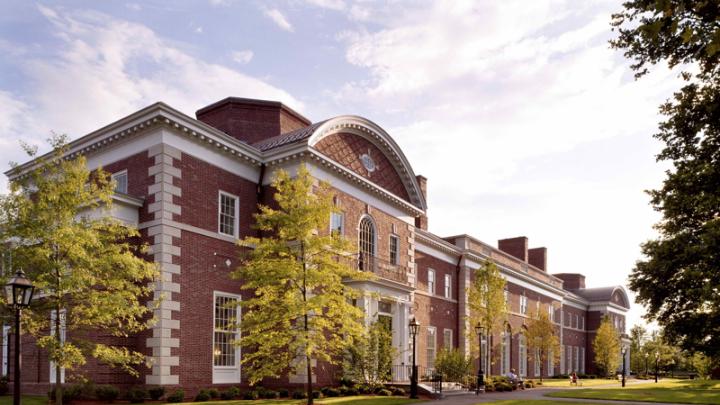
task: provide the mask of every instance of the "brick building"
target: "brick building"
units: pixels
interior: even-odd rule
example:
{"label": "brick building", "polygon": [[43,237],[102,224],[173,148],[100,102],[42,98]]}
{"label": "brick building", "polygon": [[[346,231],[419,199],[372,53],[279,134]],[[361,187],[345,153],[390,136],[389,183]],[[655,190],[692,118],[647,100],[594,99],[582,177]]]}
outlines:
{"label": "brick building", "polygon": [[[533,362],[519,332],[534,311],[547,311],[557,326],[563,348],[560,365],[545,371],[545,375],[593,372],[591,341],[602,315],[609,315],[620,332],[624,334],[629,301],[623,287],[586,288],[582,274],[549,274],[545,247],[530,248],[526,237],[499,240],[497,248],[467,235],[441,237],[429,232],[426,214],[426,178],[415,174],[400,148],[386,131],[363,117],[346,115],[314,123],[279,102],[229,98],[198,110],[195,119],[159,102],[71,142],[69,156],[86,155],[90,170],[100,166],[112,173],[118,184],[112,215],[140,229],[163,273],[155,294],[165,296],[155,314],[159,321],[147,333],[126,340],[125,344],[147,354],[154,364],[137,380],[100,364],[89,363],[84,370],[97,384],[182,386],[192,391],[204,387],[242,384],[241,352],[228,343],[236,334],[222,328],[229,317],[242,315],[216,309],[225,303],[243,299],[242,284],[228,276],[237,264],[236,240],[255,232],[251,227],[257,203],[267,203],[271,197],[266,188],[278,167],[292,171],[304,162],[316,178],[329,181],[337,193],[336,201],[343,213],[328,219],[331,227],[357,243],[364,259],[363,268],[377,273],[378,280],[353,284],[366,293],[356,304],[365,308],[368,319],[381,317],[391,325],[398,366],[411,364],[411,350],[407,324],[413,316],[421,323],[416,358],[422,367],[431,369],[439,349],[450,347],[468,350],[466,331],[467,300],[465,291],[476,270],[487,260],[497,263],[508,283],[507,296],[511,314],[506,332],[492,338],[501,347],[498,358],[487,372],[493,374],[505,373],[512,367],[529,378],[538,377],[539,365]],[[46,354],[31,344],[23,346],[23,377],[26,390],[46,391],[53,375]],[[330,384],[334,371],[321,365],[316,370],[318,383]],[[9,350],[3,350],[3,372],[12,375]],[[29,162],[6,174],[11,180],[34,162]],[[280,383],[304,382],[303,375],[290,375]],[[408,376],[400,370],[393,376],[400,381]],[[8,342],[8,328],[3,329],[3,342]]]}

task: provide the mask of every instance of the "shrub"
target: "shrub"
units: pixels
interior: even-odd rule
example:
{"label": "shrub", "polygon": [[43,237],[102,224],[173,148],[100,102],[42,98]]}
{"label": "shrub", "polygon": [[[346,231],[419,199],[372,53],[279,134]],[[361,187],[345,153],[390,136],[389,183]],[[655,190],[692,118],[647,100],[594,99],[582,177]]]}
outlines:
{"label": "shrub", "polygon": [[[62,395],[63,403],[69,403],[80,398],[82,394],[83,386],[76,384],[72,385],[64,386],[62,388]],[[55,401],[55,390],[53,387],[48,393],[48,397],[51,401]]]}
{"label": "shrub", "polygon": [[280,389],[278,391],[280,398],[288,398],[289,396],[289,390],[284,388]]}
{"label": "shrub", "polygon": [[279,393],[277,391],[271,390],[264,390],[260,392],[259,393],[260,398],[267,399],[275,399],[279,397]]}
{"label": "shrub", "polygon": [[167,396],[166,400],[170,403],[178,403],[183,402],[184,398],[184,392],[182,389],[178,389],[171,394]]}
{"label": "shrub", "polygon": [[391,390],[394,396],[402,396],[406,395],[406,393],[404,389],[399,387],[392,387]]}
{"label": "shrub", "polygon": [[116,387],[108,385],[103,385],[95,387],[95,395],[99,400],[111,403],[119,397],[119,391]]}
{"label": "shrub", "polygon": [[305,392],[303,391],[298,390],[294,391],[292,395],[292,399],[306,399],[307,397]]}
{"label": "shrub", "polygon": [[435,366],[435,371],[443,375],[444,380],[448,381],[459,382],[467,375],[471,373],[471,360],[464,355],[459,349],[443,349],[436,355]]}
{"label": "shrub", "polygon": [[323,392],[324,396],[331,397],[339,397],[341,394],[338,388],[329,388],[324,394]]}
{"label": "shrub", "polygon": [[245,400],[257,400],[258,398],[258,392],[256,391],[245,391],[242,395],[242,399]]}
{"label": "shrub", "polygon": [[542,386],[543,384],[543,382],[542,381],[538,381],[534,383],[536,386]]}
{"label": "shrub", "polygon": [[225,391],[220,394],[220,398],[224,400],[231,400],[235,398],[240,394],[240,390],[236,387],[232,387]]}
{"label": "shrub", "polygon": [[9,391],[9,380],[8,376],[4,376],[0,378],[0,395],[7,395]]}
{"label": "shrub", "polygon": [[508,383],[503,381],[499,381],[494,384],[495,391],[500,392],[508,392],[513,390],[512,386]]}
{"label": "shrub", "polygon": [[206,391],[208,395],[209,395],[211,399],[215,399],[219,398],[220,394],[219,390],[215,388],[211,388]]}
{"label": "shrub", "polygon": [[346,395],[349,396],[355,396],[359,395],[359,391],[358,390],[356,387],[348,387],[346,391]]}
{"label": "shrub", "polygon": [[379,391],[378,389],[377,395],[382,396],[392,396],[392,392],[390,390],[386,389],[380,389]]}
{"label": "shrub", "polygon": [[355,381],[352,379],[344,376],[340,378],[339,383],[342,386],[351,387],[355,386]]}
{"label": "shrub", "polygon": [[143,403],[148,396],[148,394],[143,388],[135,387],[128,390],[126,397],[130,403]]}
{"label": "shrub", "polygon": [[315,391],[312,392],[313,398],[316,399],[322,398],[322,395],[320,391],[315,390]]}
{"label": "shrub", "polygon": [[194,401],[197,402],[204,402],[210,400],[210,394],[204,390],[201,390],[195,397]]}
{"label": "shrub", "polygon": [[163,387],[152,387],[148,389],[148,391],[149,397],[154,401],[160,400],[165,394],[165,388]]}
{"label": "shrub", "polygon": [[492,380],[489,380],[485,381],[485,391],[488,392],[494,392],[495,390],[495,386]]}

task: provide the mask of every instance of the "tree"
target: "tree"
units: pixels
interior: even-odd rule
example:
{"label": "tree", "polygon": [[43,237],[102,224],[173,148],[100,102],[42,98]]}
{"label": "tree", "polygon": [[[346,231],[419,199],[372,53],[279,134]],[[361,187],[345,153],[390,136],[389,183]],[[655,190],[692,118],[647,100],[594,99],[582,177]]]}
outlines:
{"label": "tree", "polygon": [[637,301],[647,307],[647,319],[656,321],[662,326],[669,341],[691,351],[699,350],[712,357],[720,356],[720,211],[720,46],[720,4],[716,1],[658,0],[632,0],[624,3],[624,10],[613,15],[613,24],[619,34],[611,43],[614,48],[624,50],[625,56],[634,60],[632,67],[638,79],[649,72],[649,66],[665,61],[671,67],[681,66],[681,76],[685,83],[659,110],[665,118],[654,137],[666,143],[656,160],[672,163],[661,188],[649,192],[652,206],[664,216],[656,226],[660,237],[642,244],[643,259],[638,261],[630,277],[630,288],[637,293]]}
{"label": "tree", "polygon": [[[504,326],[504,322],[507,318],[507,304],[505,298],[505,291],[506,281],[500,274],[498,267],[490,261],[486,261],[482,267],[477,270],[473,281],[467,290],[468,300],[468,304],[470,311],[469,321],[470,325],[468,334],[473,332],[475,325],[481,325],[484,329],[485,336],[491,336],[496,332],[500,332]],[[470,335],[471,348],[474,349],[477,344],[476,339]],[[477,346],[477,352],[480,356],[481,349]],[[491,352],[489,341],[487,346]],[[492,358],[492,352],[488,357]]]}
{"label": "tree", "polygon": [[285,171],[278,171],[272,185],[276,191],[274,196],[278,209],[263,205],[255,216],[256,227],[267,236],[245,238],[240,242],[240,246],[252,248],[233,275],[242,280],[246,289],[253,292],[252,297],[241,302],[243,310],[240,345],[245,349],[243,358],[244,372],[252,384],[266,377],[278,377],[297,362],[297,369],[304,369],[307,376],[308,405],[313,403],[312,388],[313,360],[337,364],[349,348],[361,341],[364,331],[364,311],[351,303],[359,293],[346,285],[344,281],[372,279],[372,274],[358,271],[351,259],[354,245],[340,235],[323,233],[334,209],[332,192],[327,182],[316,183],[303,164],[294,179]]}
{"label": "tree", "polygon": [[438,354],[435,360],[435,372],[443,375],[443,380],[450,382],[463,382],[465,377],[471,374],[470,373],[472,368],[471,359],[467,358],[459,349],[453,349],[443,348]]}
{"label": "tree", "polygon": [[693,369],[693,370],[697,372],[699,377],[705,379],[709,378],[713,368],[713,363],[712,359],[700,352],[695,352],[690,358],[690,363]]}
{"label": "tree", "polygon": [[644,338],[646,333],[646,329],[640,325],[634,325],[630,331],[630,339],[631,341],[629,351],[630,349],[630,370],[634,371],[638,374],[640,370],[644,370],[645,360],[642,349]]}
{"label": "tree", "polygon": [[396,350],[392,345],[392,334],[387,324],[375,320],[369,327],[367,335],[360,338],[353,347],[349,347],[343,367],[344,376],[347,378],[356,382],[361,382],[374,385],[386,382],[391,380],[392,362],[396,354]]}
{"label": "tree", "polygon": [[540,381],[542,381],[543,370],[549,359],[553,366],[559,362],[561,350],[560,342],[555,330],[555,327],[546,313],[541,311],[528,321],[526,328],[523,332],[526,338],[528,351],[535,362],[540,362]]}
{"label": "tree", "polygon": [[595,363],[601,373],[607,376],[612,375],[617,369],[620,363],[620,339],[617,331],[612,324],[609,317],[605,316],[602,320],[592,344],[595,354]]}
{"label": "tree", "polygon": [[85,157],[66,159],[66,137],[54,135],[50,141],[53,151],[49,158],[37,157],[34,148],[24,147],[30,157],[38,159],[35,168],[10,183],[10,192],[0,199],[0,240],[17,242],[3,247],[12,257],[14,266],[24,269],[40,293],[23,315],[25,330],[37,339],[37,345],[46,350],[55,367],[56,403],[62,404],[61,369],[73,369],[84,364],[87,357],[93,357],[103,363],[120,368],[133,375],[139,374],[134,367],[145,362],[144,355],[119,344],[104,343],[90,337],[97,334],[126,337],[147,329],[153,321],[147,319],[152,310],[142,302],[152,294],[152,283],[160,275],[155,264],[144,260],[145,246],[138,242],[139,232],[109,217],[106,212],[95,218],[88,212],[111,208],[114,186],[109,174],[99,169],[91,173],[87,170]]}

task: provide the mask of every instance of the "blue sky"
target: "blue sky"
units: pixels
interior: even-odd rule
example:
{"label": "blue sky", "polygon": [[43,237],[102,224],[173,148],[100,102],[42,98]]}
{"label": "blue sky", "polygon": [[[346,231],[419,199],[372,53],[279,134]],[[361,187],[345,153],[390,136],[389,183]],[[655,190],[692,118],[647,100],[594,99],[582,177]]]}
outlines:
{"label": "blue sky", "polygon": [[[281,100],[315,122],[339,114],[361,114],[383,126],[403,148],[416,172],[428,177],[430,230],[441,235],[469,233],[489,243],[505,237],[528,235],[531,246],[548,246],[550,272],[582,272],[591,286],[623,284],[639,254],[639,243],[653,235],[651,225],[658,220],[643,190],[659,186],[665,169],[653,160],[661,145],[651,138],[658,120],[657,107],[677,86],[677,74],[661,66],[641,81],[635,81],[623,56],[608,47],[610,14],[622,7],[617,0],[400,1],[340,0],[238,1],[228,0],[162,1],[4,1],[0,26],[0,165],[23,160],[19,140],[41,145],[51,130],[76,138],[160,99],[192,116],[200,107],[227,96]],[[642,311],[636,307],[630,321],[637,321]]]}

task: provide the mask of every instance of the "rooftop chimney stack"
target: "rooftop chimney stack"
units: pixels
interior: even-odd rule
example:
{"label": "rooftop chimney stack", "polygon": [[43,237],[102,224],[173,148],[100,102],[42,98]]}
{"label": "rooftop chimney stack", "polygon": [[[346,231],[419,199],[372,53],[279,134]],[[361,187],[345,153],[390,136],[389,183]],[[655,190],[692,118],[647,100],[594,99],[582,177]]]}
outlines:
{"label": "rooftop chimney stack", "polygon": [[498,249],[515,257],[527,263],[528,261],[528,238],[524,236],[519,237],[504,239],[498,241]]}
{"label": "rooftop chimney stack", "polygon": [[563,288],[567,290],[576,290],[585,288],[585,276],[581,274],[577,273],[561,273],[552,275],[563,280]]}
{"label": "rooftop chimney stack", "polygon": [[533,248],[528,250],[528,263],[544,271],[547,271],[547,248],[543,247],[539,247],[537,248]]}

